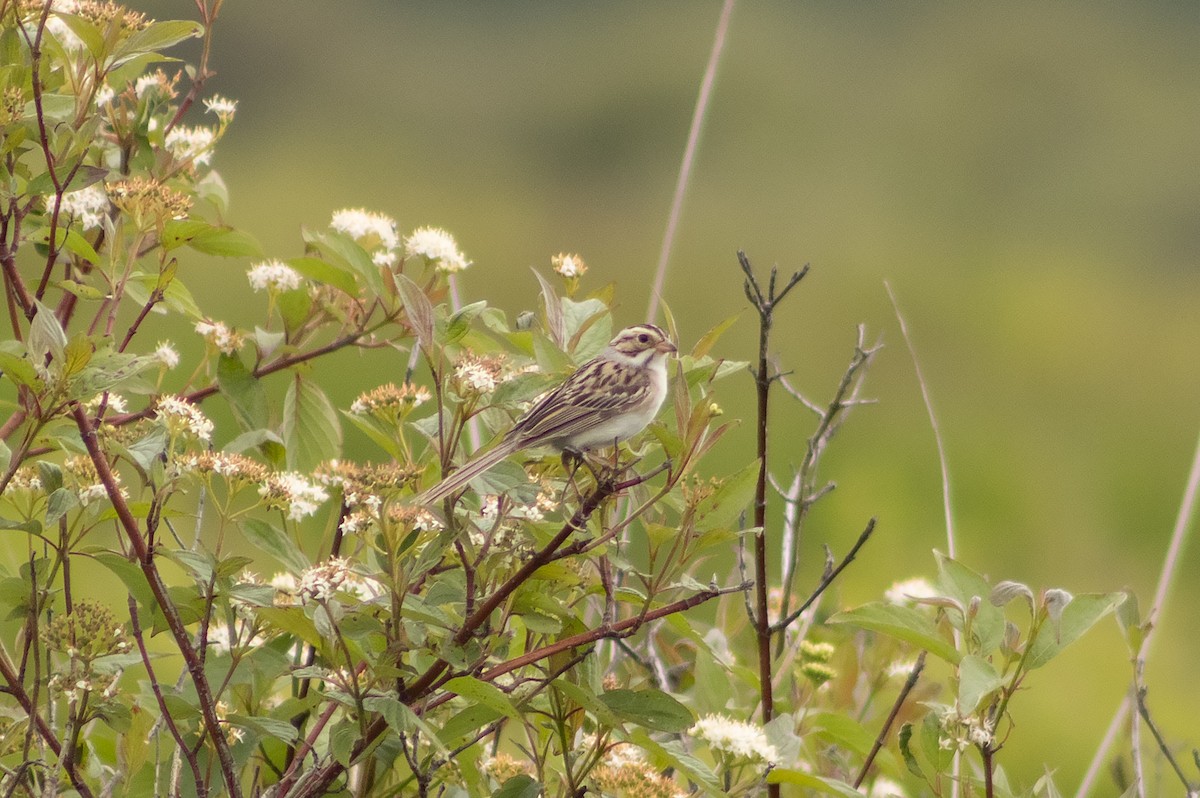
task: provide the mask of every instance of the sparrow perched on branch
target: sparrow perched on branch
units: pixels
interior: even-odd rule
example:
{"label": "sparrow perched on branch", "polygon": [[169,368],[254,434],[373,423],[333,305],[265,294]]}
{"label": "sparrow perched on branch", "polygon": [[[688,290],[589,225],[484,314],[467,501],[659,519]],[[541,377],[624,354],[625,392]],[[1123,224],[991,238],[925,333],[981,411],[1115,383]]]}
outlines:
{"label": "sparrow perched on branch", "polygon": [[668,391],[667,359],[678,350],[663,330],[653,324],[641,324],[622,329],[610,342],[604,351],[584,364],[562,383],[544,396],[518,420],[497,445],[472,459],[431,488],[416,497],[417,504],[432,504],[453,493],[515,452],[541,446],[550,446],[559,450],[577,454],[628,439],[646,427],[659,411]]}

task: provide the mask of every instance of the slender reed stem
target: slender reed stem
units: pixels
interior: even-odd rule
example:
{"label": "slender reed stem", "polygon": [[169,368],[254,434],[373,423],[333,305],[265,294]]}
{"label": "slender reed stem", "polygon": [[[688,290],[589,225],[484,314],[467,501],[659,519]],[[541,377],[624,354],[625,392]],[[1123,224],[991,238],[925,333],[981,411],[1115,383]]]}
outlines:
{"label": "slender reed stem", "polygon": [[725,0],[715,33],[713,44],[702,82],[691,122],[666,228],[657,264],[645,319],[650,322],[656,318],[666,277],[666,271],[682,211],[682,205],[696,157],[700,135],[707,112],[732,13],[736,0]]}

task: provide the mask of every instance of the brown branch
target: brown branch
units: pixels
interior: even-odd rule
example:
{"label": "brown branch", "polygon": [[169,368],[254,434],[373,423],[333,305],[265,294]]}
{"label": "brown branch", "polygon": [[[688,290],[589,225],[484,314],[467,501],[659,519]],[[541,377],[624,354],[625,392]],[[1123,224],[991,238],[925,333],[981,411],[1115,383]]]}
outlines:
{"label": "brown branch", "polygon": [[570,649],[608,638],[628,637],[645,624],[692,608],[722,595],[749,590],[753,583],[747,582],[733,587],[708,589],[672,603],[631,617],[615,623],[603,625],[594,629],[561,639],[496,666],[480,675],[480,680],[491,681],[500,676]]}
{"label": "brown branch", "polygon": [[795,610],[787,616],[776,622],[771,628],[772,633],[781,631],[792,623],[814,602],[855,558],[858,552],[871,536],[876,526],[876,519],[872,518],[849,551],[838,565],[825,574],[821,581],[811,595]]}
{"label": "brown branch", "polygon": [[867,775],[873,762],[886,740],[892,725],[905,701],[915,686],[924,667],[927,652],[922,650],[919,655],[889,714],[859,772],[853,784],[855,789],[859,788]]}
{"label": "brown branch", "polygon": [[[82,405],[77,402],[72,407],[72,415],[91,460],[111,502],[118,521],[135,554],[139,566],[174,638],[193,683],[206,730],[211,738],[229,794],[235,798],[240,798],[241,792],[233,759],[216,712],[216,704],[201,660],[192,644],[185,624],[154,561],[154,556],[117,484],[106,457],[100,449],[96,433]],[[195,788],[202,797],[207,794],[206,786],[198,783]]]}
{"label": "brown branch", "polygon": [[[625,481],[602,480],[550,542],[530,557],[518,571],[484,600],[465,621],[452,640],[451,645],[463,645],[485,624],[496,609],[539,568],[551,561],[555,553],[572,534],[586,528],[586,522],[603,501],[615,493],[631,488],[645,481],[646,476],[636,476]],[[296,787],[295,796],[320,796],[346,768],[334,760],[309,773],[303,782],[298,785],[296,779],[280,782],[276,794],[280,798]],[[421,699],[447,680],[448,661],[438,660],[400,692],[399,699],[409,705]],[[368,726],[350,752],[348,761],[352,762],[372,745],[389,728],[386,719],[377,716]]]}
{"label": "brown branch", "polygon": [[[757,407],[756,420],[756,455],[759,462],[759,472],[754,493],[754,526],[758,528],[754,538],[755,579],[755,611],[752,620],[757,634],[760,687],[763,723],[769,722],[773,716],[772,661],[770,647],[772,629],[769,618],[768,599],[766,516],[768,473],[768,418],[770,387],[775,378],[769,368],[769,337],[775,308],[808,271],[807,266],[792,275],[780,290],[776,291],[777,267],[772,267],[767,288],[764,292],[745,253],[740,251],[736,255],[745,275],[744,292],[759,315],[759,344],[756,368],[753,372],[756,386]],[[773,785],[773,796],[778,791]]]}
{"label": "brown branch", "polygon": [[[366,330],[360,330],[353,333],[348,334],[325,345],[309,351],[281,357],[272,362],[255,368],[250,376],[257,379],[333,352],[352,344],[369,334]],[[154,412],[150,406],[140,411],[115,416],[106,423],[116,426],[120,426],[152,416]],[[215,382],[205,387],[184,395],[184,399],[190,403],[195,404],[219,392],[219,385]]]}
{"label": "brown branch", "polygon": [[[6,691],[16,699],[38,733],[56,756],[61,756],[62,745],[25,690],[18,675],[6,655],[0,652],[0,672],[8,686]],[[87,784],[80,775],[74,763],[61,763],[64,767],[73,786],[85,798],[92,798],[93,794]]]}

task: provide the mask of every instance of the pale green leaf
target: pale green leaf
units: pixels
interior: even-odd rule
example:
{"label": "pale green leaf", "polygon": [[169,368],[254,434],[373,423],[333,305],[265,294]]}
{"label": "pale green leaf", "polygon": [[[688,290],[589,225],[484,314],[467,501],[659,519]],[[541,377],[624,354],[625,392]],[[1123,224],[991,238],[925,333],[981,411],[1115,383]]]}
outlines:
{"label": "pale green leaf", "polygon": [[1048,622],[1042,625],[1026,660],[1026,667],[1031,670],[1043,666],[1066,647],[1080,637],[1105,616],[1114,611],[1127,597],[1122,591],[1104,594],[1083,594],[1075,596],[1064,609],[1056,629]]}
{"label": "pale green leaf", "polygon": [[338,415],[324,392],[316,383],[297,372],[293,376],[284,399],[282,435],[287,447],[287,466],[291,470],[309,471],[321,462],[336,458],[340,455],[342,433]]}
{"label": "pale green leaf", "polygon": [[957,664],[962,656],[954,646],[941,635],[928,612],[914,608],[887,603],[870,603],[854,609],[837,613],[828,620],[829,624],[845,624],[885,634],[913,644],[953,664]]}

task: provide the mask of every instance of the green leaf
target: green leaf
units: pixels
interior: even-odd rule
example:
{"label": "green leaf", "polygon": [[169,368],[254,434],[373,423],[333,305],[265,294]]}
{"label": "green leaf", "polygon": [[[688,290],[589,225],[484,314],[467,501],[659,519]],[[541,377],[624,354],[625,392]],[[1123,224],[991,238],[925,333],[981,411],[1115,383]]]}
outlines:
{"label": "green leaf", "polygon": [[444,745],[438,735],[438,731],[394,696],[373,696],[363,699],[364,707],[371,711],[378,712],[383,715],[385,719],[392,728],[399,730],[407,730],[416,729],[420,731],[428,742],[432,743],[433,747],[440,752],[447,754],[448,750]]}
{"label": "green leaf", "polygon": [[45,525],[49,527],[55,524],[69,511],[79,506],[80,502],[76,494],[65,488],[59,488],[50,494],[47,503]]}
{"label": "green leaf", "polygon": [[270,464],[277,468],[282,468],[285,463],[285,447],[281,438],[274,431],[267,429],[250,430],[239,435],[223,447],[225,451],[239,453],[256,446]]}
{"label": "green leaf", "polygon": [[263,607],[254,609],[255,614],[275,629],[291,635],[315,647],[321,646],[323,641],[321,636],[312,620],[306,616],[301,608],[297,607],[278,608],[274,607]]}
{"label": "green leaf", "polygon": [[959,673],[958,701],[960,711],[965,714],[972,714],[983,698],[1003,686],[1003,681],[991,663],[980,657],[973,655],[965,655],[959,663]]}
{"label": "green leaf", "polygon": [[502,713],[480,704],[472,704],[450,717],[441,727],[438,732],[438,736],[445,744],[451,744],[470,734],[474,734],[501,717]]}
{"label": "green leaf", "polygon": [[300,733],[289,721],[261,716],[251,716],[231,714],[226,718],[231,725],[245,729],[259,735],[271,737],[289,743],[296,739]]}
{"label": "green leaf", "polygon": [[188,245],[199,252],[224,257],[262,257],[262,249],[257,240],[247,233],[230,228],[217,228],[213,227],[194,236],[188,241]]}
{"label": "green leaf", "polygon": [[1026,660],[1026,667],[1031,670],[1043,666],[1070,644],[1080,637],[1105,616],[1112,612],[1126,600],[1126,594],[1122,592],[1103,594],[1084,594],[1075,596],[1064,609],[1056,631],[1050,624],[1043,623]]}
{"label": "green leaf", "polygon": [[492,798],[539,798],[542,794],[542,785],[527,774],[521,774],[507,779],[501,787],[493,794]]}
{"label": "green leaf", "polygon": [[259,519],[247,518],[242,520],[240,527],[243,537],[258,549],[277,558],[284,567],[297,575],[310,567],[311,563],[294,542],[282,529]]}
{"label": "green leaf", "polygon": [[332,729],[329,736],[330,752],[336,761],[346,768],[352,764],[352,755],[354,746],[360,738],[358,725],[347,719],[339,722]]}
{"label": "green leaf", "polygon": [[452,679],[444,685],[445,689],[462,697],[483,705],[519,723],[522,722],[522,715],[507,695],[493,684],[481,681],[472,677],[464,676]]}
{"label": "green leaf", "polygon": [[904,723],[901,728],[898,737],[898,741],[901,752],[906,765],[911,773],[919,778],[924,779],[925,777],[911,745],[914,727],[912,723]]}
{"label": "green leaf", "polygon": [[[27,358],[8,350],[0,349],[0,371],[15,383],[38,390],[40,389],[41,383],[33,365]],[[16,341],[10,343],[20,346]]]}
{"label": "green leaf", "polygon": [[734,527],[752,500],[756,486],[759,469],[759,464],[756,460],[731,476],[723,478],[719,487],[708,497],[700,502],[696,509],[696,528],[701,531]]}
{"label": "green leaf", "polygon": [[906,641],[926,650],[952,664],[957,664],[963,656],[940,634],[934,622],[927,612],[910,607],[876,602],[838,613],[831,617],[828,622],[832,624],[845,624],[882,633]]}
{"label": "green leaf", "polygon": [[599,725],[610,728],[619,728],[622,724],[621,718],[603,702],[588,688],[560,677],[553,682],[553,687],[593,716]]}
{"label": "green leaf", "polygon": [[624,689],[605,691],[597,697],[618,716],[644,727],[654,730],[675,733],[681,732],[692,726],[695,720],[690,710],[670,695],[659,690],[651,689],[637,691]]}
{"label": "green leaf", "polygon": [[104,298],[105,293],[96,287],[72,280],[59,280],[54,282],[55,286],[76,296],[82,299],[91,300],[99,300]]}
{"label": "green leaf", "polygon": [[569,337],[566,332],[566,327],[561,303],[553,287],[537,270],[532,269],[541,287],[543,304],[546,321],[546,331],[549,336],[550,340],[559,351],[565,350]]}
{"label": "green leaf", "polygon": [[128,559],[117,554],[109,552],[98,552],[93,558],[117,576],[139,605],[148,608],[156,606],[156,602],[144,575],[139,566]]}
{"label": "green leaf", "polygon": [[464,306],[453,314],[446,322],[446,331],[443,343],[448,344],[456,343],[466,334],[475,318],[479,316],[487,307],[486,301],[478,301]]}
{"label": "green leaf", "polygon": [[395,274],[395,282],[409,321],[421,347],[431,359],[436,360],[438,355],[436,348],[434,315],[433,308],[427,296],[416,283],[403,274]]}
{"label": "green leaf", "polygon": [[371,293],[382,296],[386,293],[380,273],[380,267],[374,263],[370,255],[352,237],[333,231],[318,232],[305,229],[303,233],[303,238],[311,250],[316,250],[328,260],[350,270],[361,278]]}
{"label": "green leaf", "polygon": [[835,712],[819,712],[806,716],[806,723],[811,725],[821,738],[833,744],[865,757],[873,746],[875,735],[847,714]]}
{"label": "green leaf", "polygon": [[713,327],[700,338],[693,347],[690,354],[694,359],[699,360],[707,355],[719,337],[742,315],[739,313],[724,320]]}
{"label": "green leaf", "polygon": [[[956,560],[937,554],[939,572],[937,586],[942,593],[958,600],[965,609],[976,596],[980,599],[979,610],[971,622],[972,635],[976,638],[979,651],[990,652],[998,648],[1003,640],[1005,619],[1002,611],[991,603],[992,588],[982,576]],[[957,626],[960,620],[955,613],[950,613],[950,621]]]}
{"label": "green leaf", "polygon": [[204,29],[198,22],[179,20],[156,21],[146,28],[133,34],[123,41],[115,51],[112,65],[117,65],[141,54],[163,50],[189,38],[202,36]]}
{"label": "green leaf", "polygon": [[61,365],[63,355],[68,339],[60,323],[52,310],[39,301],[35,301],[36,311],[30,326],[27,345],[31,358],[36,362],[42,362],[48,353],[53,360]]}
{"label": "green leaf", "polygon": [[217,381],[221,394],[226,398],[235,417],[244,431],[261,429],[267,426],[269,419],[266,393],[261,383],[244,364],[239,356],[235,354],[220,354],[217,365]]}
{"label": "green leaf", "polygon": [[321,259],[312,257],[299,257],[285,261],[288,265],[304,276],[317,282],[333,286],[352,296],[357,296],[359,292],[354,273],[350,270]]}
{"label": "green leaf", "polygon": [[822,793],[841,796],[848,798],[863,798],[863,794],[847,783],[835,779],[819,776],[801,771],[783,768],[774,768],[767,775],[766,780],[768,784],[790,784],[799,786]]}
{"label": "green leaf", "polygon": [[342,432],[337,413],[321,388],[314,382],[303,377],[296,371],[285,395],[281,433],[287,446],[287,464],[289,469],[304,471],[309,471],[319,463],[339,457],[342,441]]}

